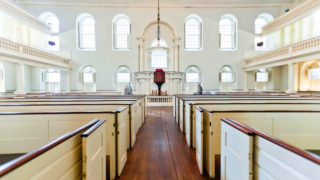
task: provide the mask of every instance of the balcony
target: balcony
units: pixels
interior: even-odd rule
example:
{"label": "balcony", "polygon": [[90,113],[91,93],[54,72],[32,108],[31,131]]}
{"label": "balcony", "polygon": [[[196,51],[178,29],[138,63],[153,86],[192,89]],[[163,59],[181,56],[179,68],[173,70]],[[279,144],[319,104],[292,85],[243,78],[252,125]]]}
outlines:
{"label": "balcony", "polygon": [[271,67],[275,66],[279,66],[292,63],[309,60],[312,59],[319,59],[320,57],[320,37],[319,35],[308,39],[293,43],[289,45],[265,52],[261,52],[260,54],[255,55],[251,57],[245,57],[243,61],[243,69],[249,71],[249,70],[253,70],[259,68]]}
{"label": "balcony", "polygon": [[50,52],[32,47],[28,46],[15,42],[1,38],[0,39],[0,56],[3,60],[15,63],[20,63],[28,65],[35,65],[49,67],[55,67],[63,69],[70,69],[72,64],[71,54],[69,53],[57,52]]}

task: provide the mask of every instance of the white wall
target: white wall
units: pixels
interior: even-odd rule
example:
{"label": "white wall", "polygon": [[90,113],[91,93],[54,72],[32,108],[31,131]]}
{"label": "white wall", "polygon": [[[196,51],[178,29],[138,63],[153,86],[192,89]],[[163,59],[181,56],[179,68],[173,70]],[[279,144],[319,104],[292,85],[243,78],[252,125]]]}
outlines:
{"label": "white wall", "polygon": [[[113,90],[112,81],[113,70],[120,65],[128,65],[133,72],[138,71],[138,42],[136,39],[147,25],[156,19],[156,9],[148,8],[107,8],[73,7],[51,6],[53,7],[38,5],[26,5],[27,10],[38,17],[42,12],[49,11],[55,13],[60,20],[61,33],[60,37],[61,45],[61,50],[66,51],[71,50],[73,59],[72,84],[72,90],[78,90],[78,69],[85,64],[91,64],[97,71],[97,90]],[[178,37],[182,39],[180,43],[180,71],[184,71],[187,66],[194,64],[201,68],[203,75],[203,84],[205,89],[219,89],[218,76],[218,72],[222,65],[229,64],[236,68],[237,74],[237,80],[238,88],[242,88],[243,83],[242,60],[244,51],[254,51],[254,22],[256,17],[261,13],[270,13],[276,17],[280,8],[274,8],[197,8],[169,8],[161,9],[161,20],[168,22],[174,29]],[[83,51],[77,51],[76,46],[76,41],[75,24],[77,16],[84,12],[91,13],[96,19],[96,44],[97,50],[93,52]],[[238,18],[239,28],[238,51],[219,51],[218,23],[221,16],[227,13],[231,13]],[[124,13],[129,16],[132,22],[132,51],[112,51],[112,21],[113,17],[120,13]],[[197,14],[203,18],[203,38],[204,36],[203,51],[198,52],[192,51],[184,51],[184,45],[183,41],[184,33],[184,18],[191,14]]]}

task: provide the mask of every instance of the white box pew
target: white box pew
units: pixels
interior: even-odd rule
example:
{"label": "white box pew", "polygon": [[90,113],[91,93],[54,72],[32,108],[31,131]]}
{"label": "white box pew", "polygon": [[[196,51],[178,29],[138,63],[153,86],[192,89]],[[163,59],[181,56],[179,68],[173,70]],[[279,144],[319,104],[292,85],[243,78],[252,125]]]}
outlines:
{"label": "white box pew", "polygon": [[[303,143],[298,145],[300,145],[306,148],[313,148],[315,142],[319,142],[320,136],[320,123],[319,119],[320,113],[320,106],[316,104],[303,105],[295,104],[257,104],[253,105],[205,105],[197,107],[196,116],[196,155],[201,174],[205,169],[211,178],[215,176],[215,159],[219,158],[221,146],[221,126],[220,119],[225,118],[237,119],[240,122],[249,125],[253,125],[259,130],[271,135],[275,135],[280,139],[293,144],[298,144],[297,142]],[[289,126],[299,127],[299,130],[288,128],[284,131],[275,127],[291,127]],[[301,138],[300,132],[304,132],[302,136],[308,136],[308,141],[299,141]]]}
{"label": "white box pew", "polygon": [[62,135],[87,123],[91,119],[107,119],[106,138],[106,144],[114,144],[106,149],[106,154],[110,159],[110,176],[114,178],[120,175],[127,159],[127,127],[126,127],[128,116],[128,109],[124,107],[101,111],[97,110],[93,111],[72,111],[32,112],[0,112],[0,154],[14,154],[27,153],[44,145]]}
{"label": "white box pew", "polygon": [[237,105],[246,104],[298,104],[302,104],[300,105],[309,104],[319,104],[320,106],[320,99],[298,98],[299,99],[294,98],[290,99],[273,99],[275,98],[267,99],[257,99],[253,98],[255,99],[221,99],[203,100],[199,100],[185,101],[184,115],[184,119],[182,120],[180,124],[183,124],[184,130],[184,134],[185,132],[187,142],[190,147],[195,148],[195,136],[195,129],[196,121],[195,117],[196,107],[200,105],[212,105],[217,104],[221,105],[228,104],[239,104]]}
{"label": "white box pew", "polygon": [[[214,95],[206,96],[208,95],[203,95],[201,96],[176,96],[176,113],[177,111],[176,118],[176,122],[180,125],[181,118],[182,119],[184,119],[183,112],[184,112],[185,104],[186,101],[197,100],[204,100],[202,101],[217,99],[244,99],[248,98],[255,99],[271,99],[269,98],[276,99],[283,99],[302,98],[298,96],[288,96],[290,95],[284,96],[252,96],[248,95],[244,96],[223,96],[219,95],[215,96]],[[303,97],[307,99],[312,99],[312,97]],[[183,126],[179,127],[183,129]]]}
{"label": "white box pew", "polygon": [[111,108],[118,107],[126,107],[129,109],[128,113],[129,113],[127,122],[128,132],[128,149],[133,147],[136,139],[136,135],[143,122],[144,117],[143,116],[143,110],[144,108],[142,102],[130,101],[90,101],[88,102],[84,101],[78,102],[70,101],[56,102],[58,101],[50,102],[52,101],[46,102],[48,101],[42,102],[31,102],[31,104],[26,104],[29,103],[24,101],[22,102],[5,102],[8,104],[0,103],[0,112],[34,112],[51,111],[55,110],[59,111],[64,110],[64,111],[75,110],[81,111],[92,110],[106,110],[105,108],[109,109],[110,106]]}
{"label": "white box pew", "polygon": [[0,98],[0,104],[14,103],[15,102],[21,104],[29,104],[33,103],[38,104],[46,104],[49,102],[57,102],[61,103],[70,102],[75,102],[79,103],[84,102],[96,102],[115,101],[122,101],[120,102],[127,101],[133,101],[138,104],[138,105],[141,109],[142,116],[142,120],[141,124],[143,124],[145,119],[145,100],[144,96],[127,96],[121,97],[123,96],[117,97],[118,96],[105,97],[97,98],[87,97],[77,98],[78,96],[72,98],[68,97],[63,98],[59,97],[55,98],[51,97],[52,98],[24,98],[26,97],[20,98]]}
{"label": "white box pew", "polygon": [[[263,132],[257,131],[254,127],[250,127],[231,119],[221,119],[221,180],[233,180],[240,179],[244,180],[257,179],[272,179],[275,177],[278,179],[308,179],[312,180],[319,179],[320,165],[320,156],[317,157],[297,147],[293,144],[289,144],[274,137],[266,134]],[[314,148],[320,148],[319,143],[315,142]],[[287,127],[282,127],[284,131]],[[307,136],[304,140],[308,141]]]}
{"label": "white box pew", "polygon": [[[4,164],[0,166],[0,179],[6,180],[29,179],[63,179],[74,180],[78,179],[99,180],[105,180],[106,178],[106,145],[106,127],[107,125],[106,120],[99,120],[97,119],[90,122],[75,130],[69,132],[44,146],[18,158]],[[95,157],[92,159],[92,153],[95,153]],[[113,126],[109,124],[110,128]]]}

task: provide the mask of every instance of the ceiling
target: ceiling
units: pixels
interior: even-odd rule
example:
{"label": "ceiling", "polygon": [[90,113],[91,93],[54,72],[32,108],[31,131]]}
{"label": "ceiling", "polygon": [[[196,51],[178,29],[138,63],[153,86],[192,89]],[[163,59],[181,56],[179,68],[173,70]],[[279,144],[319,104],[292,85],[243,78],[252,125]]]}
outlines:
{"label": "ceiling", "polygon": [[[160,0],[160,5],[163,6],[173,7],[177,6],[182,7],[204,7],[209,6],[207,7],[214,6],[277,6],[291,3],[295,0]],[[63,5],[61,4],[72,5],[70,4],[78,5],[85,4],[111,6],[157,6],[157,0],[15,0],[21,3],[30,4],[57,4]]]}

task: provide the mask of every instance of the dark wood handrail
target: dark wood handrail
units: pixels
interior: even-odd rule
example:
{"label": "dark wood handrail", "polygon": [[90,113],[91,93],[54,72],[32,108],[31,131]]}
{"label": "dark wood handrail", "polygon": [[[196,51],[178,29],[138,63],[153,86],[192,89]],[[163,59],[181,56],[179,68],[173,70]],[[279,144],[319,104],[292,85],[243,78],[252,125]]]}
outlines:
{"label": "dark wood handrail", "polygon": [[104,119],[102,119],[97,122],[86,131],[80,135],[82,136],[80,137],[88,137],[90,135],[103,124],[107,121]]}
{"label": "dark wood handrail", "polygon": [[98,119],[96,119],[81,127],[62,136],[46,145],[34,151],[22,156],[18,158],[8,162],[0,166],[0,177],[1,177],[19,167],[33,159],[37,157],[51,149],[52,149],[62,143],[76,135],[85,130],[89,128],[95,124],[100,120]]}
{"label": "dark wood handrail", "polygon": [[228,119],[230,121],[235,122],[239,125],[241,124],[242,127],[244,127],[250,131],[255,135],[259,136],[281,147],[298,155],[315,163],[319,165],[320,165],[320,158],[318,158],[306,151],[296,147],[283,141],[271,136],[266,134],[251,127],[237,121]]}
{"label": "dark wood handrail", "polygon": [[232,119],[222,118],[221,121],[222,121],[233,127],[242,132],[250,136],[253,136],[254,134],[252,130],[250,130],[252,129],[248,127],[243,124],[233,120]]}
{"label": "dark wood handrail", "polygon": [[119,113],[125,110],[126,109],[128,108],[125,107],[120,107],[118,108],[112,112],[116,113]]}
{"label": "dark wood handrail", "polygon": [[202,111],[210,113],[217,113],[230,112],[235,113],[240,112],[238,113],[245,112],[259,113],[268,112],[282,112],[299,113],[303,112],[312,113],[319,113],[320,111],[320,110],[235,110],[231,109],[215,110],[209,110],[206,108],[200,106],[196,106],[196,109]]}
{"label": "dark wood handrail", "polygon": [[[31,115],[48,114],[87,114],[104,113],[117,113],[122,111],[119,111],[119,108],[113,111],[102,111],[104,110],[100,111],[64,111],[66,112],[60,111],[38,112],[0,112],[0,115]],[[119,107],[122,108],[124,107]]]}
{"label": "dark wood handrail", "polygon": [[127,102],[129,103],[109,103],[93,104],[88,104],[84,103],[78,104],[1,104],[0,102],[0,107],[11,106],[86,106],[103,105],[132,105],[135,103],[131,102]]}

